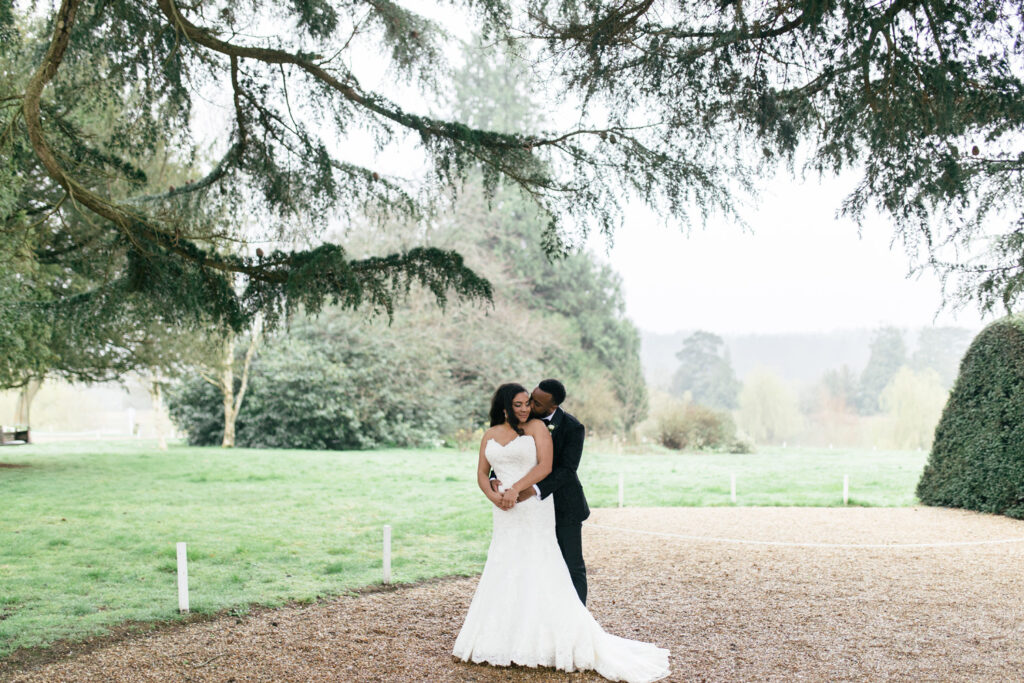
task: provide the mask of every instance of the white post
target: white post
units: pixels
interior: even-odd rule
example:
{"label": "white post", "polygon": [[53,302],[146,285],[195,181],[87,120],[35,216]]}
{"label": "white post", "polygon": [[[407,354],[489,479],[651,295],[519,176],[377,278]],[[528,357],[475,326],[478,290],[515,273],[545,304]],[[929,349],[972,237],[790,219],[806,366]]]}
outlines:
{"label": "white post", "polygon": [[843,480],[843,504],[846,505],[848,504],[849,496],[849,476],[844,473]]}
{"label": "white post", "polygon": [[187,568],[187,554],[185,541],[176,543],[177,555],[178,596],[180,613],[189,613],[188,575]]}
{"label": "white post", "polygon": [[618,483],[618,507],[624,507],[624,474],[620,472]]}
{"label": "white post", "polygon": [[391,525],[384,525],[383,530],[383,583],[388,585],[391,581]]}
{"label": "white post", "polygon": [[736,476],[733,472],[730,476],[730,492],[731,502],[735,504],[737,502],[736,487]]}

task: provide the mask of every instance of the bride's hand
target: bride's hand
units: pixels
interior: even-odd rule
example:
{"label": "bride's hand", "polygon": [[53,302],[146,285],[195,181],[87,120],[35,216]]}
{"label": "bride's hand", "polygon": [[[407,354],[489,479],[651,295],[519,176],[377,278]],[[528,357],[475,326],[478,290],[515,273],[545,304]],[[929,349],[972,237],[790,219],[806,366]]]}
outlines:
{"label": "bride's hand", "polygon": [[502,503],[501,507],[504,509],[511,509],[518,501],[518,493],[514,488],[509,488],[504,493],[502,497]]}
{"label": "bride's hand", "polygon": [[493,492],[486,494],[487,498],[497,507],[502,510],[506,509],[504,502],[504,497],[502,493],[498,492]]}

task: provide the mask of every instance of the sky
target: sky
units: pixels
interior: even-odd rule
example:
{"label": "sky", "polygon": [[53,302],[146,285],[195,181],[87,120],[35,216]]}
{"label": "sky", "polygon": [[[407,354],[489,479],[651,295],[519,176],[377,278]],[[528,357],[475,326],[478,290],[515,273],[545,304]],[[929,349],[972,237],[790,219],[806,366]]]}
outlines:
{"label": "sky", "polygon": [[911,261],[900,243],[892,244],[893,228],[883,218],[875,218],[862,227],[860,236],[855,222],[835,216],[854,179],[800,180],[781,172],[741,211],[748,229],[723,218],[711,218],[705,227],[696,226],[689,234],[636,207],[608,250],[600,238],[589,241],[591,250],[621,274],[627,315],[642,330],[659,333],[701,329],[721,334],[820,332],[891,325],[906,328],[945,324],[978,329],[986,323],[974,308],[940,311],[942,298],[939,278],[930,272],[908,277]]}

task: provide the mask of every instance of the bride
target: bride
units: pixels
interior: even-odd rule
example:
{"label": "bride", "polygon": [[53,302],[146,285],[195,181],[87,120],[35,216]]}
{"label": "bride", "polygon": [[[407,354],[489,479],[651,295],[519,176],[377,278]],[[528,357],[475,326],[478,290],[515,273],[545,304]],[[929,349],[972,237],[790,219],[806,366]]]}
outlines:
{"label": "bride", "polygon": [[[600,627],[578,597],[556,539],[553,497],[531,497],[516,505],[519,492],[542,480],[552,469],[552,439],[542,420],[530,419],[530,397],[525,388],[517,384],[504,384],[497,389],[490,408],[491,427],[483,435],[477,473],[480,489],[494,505],[492,538],[487,560],[463,626],[455,642],[453,654],[461,660],[496,665],[548,666],[567,671],[590,669],[611,680],[635,683],[648,683],[668,676],[668,650],[608,634]],[[492,492],[489,477],[492,468],[499,481],[516,482],[501,492]]]}

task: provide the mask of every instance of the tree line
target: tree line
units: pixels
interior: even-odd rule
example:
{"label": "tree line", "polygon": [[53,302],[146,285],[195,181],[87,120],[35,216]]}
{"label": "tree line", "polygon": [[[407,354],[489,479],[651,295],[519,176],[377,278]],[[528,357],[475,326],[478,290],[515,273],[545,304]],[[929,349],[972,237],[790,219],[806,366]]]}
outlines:
{"label": "tree line", "polygon": [[[929,448],[937,420],[958,372],[960,360],[971,339],[970,331],[959,328],[923,328],[913,355],[907,351],[903,333],[894,327],[877,328],[872,337],[867,363],[859,375],[845,365],[824,372],[817,380],[798,390],[767,366],[755,368],[741,383],[736,377],[725,341],[717,335],[699,330],[685,339],[677,356],[679,364],[667,392],[673,399],[700,406],[720,416],[725,434],[737,429],[750,441],[763,444],[806,443],[903,448]],[[675,421],[685,408],[664,398],[661,407],[662,421]],[[743,443],[743,438],[729,437],[731,443]]]}

